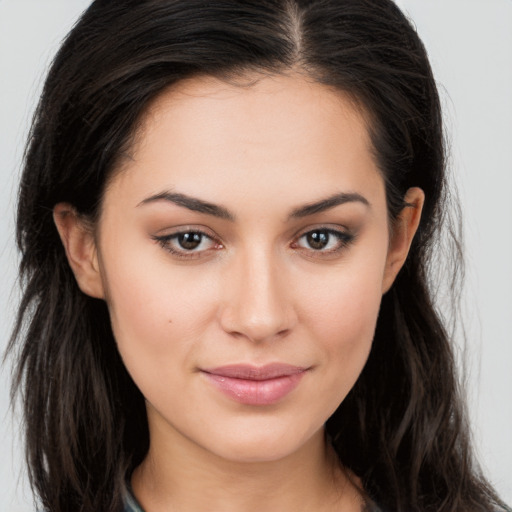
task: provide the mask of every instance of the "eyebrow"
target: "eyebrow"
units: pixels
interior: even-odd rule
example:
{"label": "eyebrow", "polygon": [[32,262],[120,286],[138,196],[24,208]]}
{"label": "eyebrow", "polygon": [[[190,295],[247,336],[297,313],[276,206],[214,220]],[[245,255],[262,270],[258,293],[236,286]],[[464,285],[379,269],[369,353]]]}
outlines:
{"label": "eyebrow", "polygon": [[143,200],[137,206],[160,201],[167,201],[196,212],[202,213],[231,221],[235,221],[235,216],[225,208],[184,194],[166,191],[158,194],[153,195]]}
{"label": "eyebrow", "polygon": [[[193,197],[180,193],[166,191],[151,196],[140,202],[137,207],[154,202],[167,201],[190,210],[231,221],[236,221],[236,216],[223,206],[218,205]],[[289,216],[289,219],[303,218],[315,214],[320,213],[340,205],[352,202],[358,202],[370,208],[370,202],[364,197],[357,193],[338,193],[324,199],[293,209]]]}
{"label": "eyebrow", "polygon": [[293,210],[288,218],[301,218],[315,214],[320,213],[340,205],[353,202],[357,202],[361,203],[369,208],[371,207],[369,201],[361,195],[357,193],[338,193],[319,201],[302,206]]}

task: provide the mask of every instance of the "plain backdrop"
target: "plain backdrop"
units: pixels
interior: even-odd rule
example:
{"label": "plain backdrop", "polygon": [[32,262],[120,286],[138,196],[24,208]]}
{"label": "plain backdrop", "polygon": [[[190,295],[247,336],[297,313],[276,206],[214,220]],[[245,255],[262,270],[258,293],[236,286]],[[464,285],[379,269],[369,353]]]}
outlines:
{"label": "plain backdrop", "polygon": [[[470,408],[477,451],[490,479],[508,503],[512,502],[512,0],[396,0],[414,22],[427,48],[440,87],[451,146],[451,165],[460,193],[465,223],[467,267],[467,283],[464,296],[464,322],[468,339],[467,349]],[[61,39],[90,2],[86,0],[0,0],[0,352],[6,347],[18,297],[15,287],[17,257],[13,242],[15,198],[22,153],[31,114],[39,94],[44,73]],[[34,508],[23,468],[19,421],[10,413],[8,392],[10,367],[7,363],[0,373],[0,512],[32,512]]]}

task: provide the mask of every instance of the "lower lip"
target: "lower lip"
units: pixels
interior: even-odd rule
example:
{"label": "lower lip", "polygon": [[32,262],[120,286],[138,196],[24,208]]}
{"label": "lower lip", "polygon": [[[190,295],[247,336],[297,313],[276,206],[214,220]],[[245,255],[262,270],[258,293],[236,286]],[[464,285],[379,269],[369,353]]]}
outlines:
{"label": "lower lip", "polygon": [[230,398],[237,402],[248,405],[270,405],[279,401],[285,397],[297,387],[305,372],[301,372],[292,375],[288,375],[264,380],[252,380],[227,377],[208,373],[204,373],[208,380],[218,389]]}

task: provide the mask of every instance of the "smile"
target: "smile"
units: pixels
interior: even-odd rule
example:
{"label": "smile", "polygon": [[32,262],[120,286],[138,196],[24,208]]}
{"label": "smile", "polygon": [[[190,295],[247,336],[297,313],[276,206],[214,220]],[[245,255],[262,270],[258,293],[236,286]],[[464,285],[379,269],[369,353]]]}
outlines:
{"label": "smile", "polygon": [[294,390],[308,369],[280,363],[276,363],[258,367],[247,365],[233,365],[201,370],[210,383],[230,398],[245,405],[268,405],[278,402]]}

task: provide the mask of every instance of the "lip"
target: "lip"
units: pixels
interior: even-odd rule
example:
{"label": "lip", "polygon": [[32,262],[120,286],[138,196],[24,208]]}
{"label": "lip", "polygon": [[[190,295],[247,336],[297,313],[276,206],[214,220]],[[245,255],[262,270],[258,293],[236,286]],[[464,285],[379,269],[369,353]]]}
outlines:
{"label": "lip", "polygon": [[230,398],[237,402],[248,405],[271,405],[283,399],[297,387],[308,368],[301,367],[280,363],[272,363],[262,366],[257,366],[242,364],[203,369],[201,371],[211,384]]}

